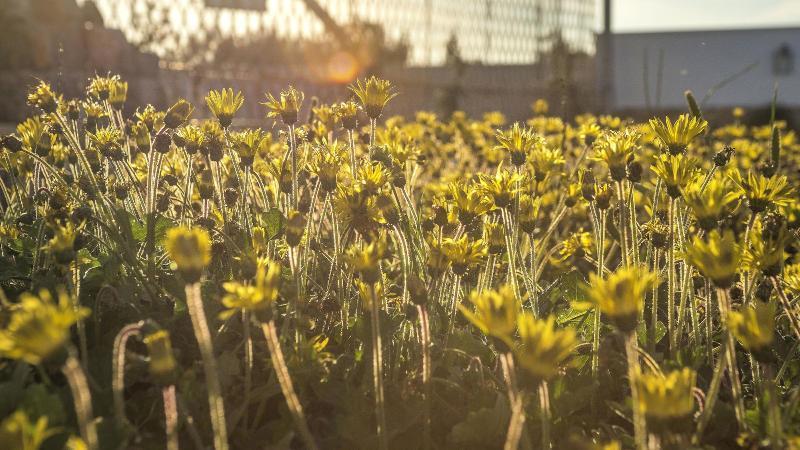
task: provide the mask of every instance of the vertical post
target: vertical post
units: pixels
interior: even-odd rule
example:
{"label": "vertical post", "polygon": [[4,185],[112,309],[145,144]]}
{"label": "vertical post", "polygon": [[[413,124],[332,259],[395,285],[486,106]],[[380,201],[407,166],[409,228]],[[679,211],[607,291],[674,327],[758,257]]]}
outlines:
{"label": "vertical post", "polygon": [[612,106],[613,96],[613,64],[614,64],[611,27],[612,0],[603,0],[603,29],[598,40],[598,46],[596,54],[597,62],[597,73],[598,77],[597,88],[598,89],[597,96],[600,108],[603,112],[609,112]]}

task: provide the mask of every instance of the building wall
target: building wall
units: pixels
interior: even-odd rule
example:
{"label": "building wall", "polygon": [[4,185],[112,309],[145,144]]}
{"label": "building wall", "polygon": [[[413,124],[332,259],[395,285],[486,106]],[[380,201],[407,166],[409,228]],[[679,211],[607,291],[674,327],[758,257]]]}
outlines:
{"label": "building wall", "polygon": [[[716,87],[716,92],[707,99],[705,106],[711,108],[726,108],[736,106],[755,108],[768,106],[771,102],[774,84],[778,82],[780,106],[796,109],[800,108],[800,28],[786,29],[733,30],[715,31],[617,34],[612,36],[612,90],[607,93],[611,107],[617,110],[653,110],[685,107],[684,92],[689,88],[699,100]],[[788,74],[776,74],[773,68],[774,53],[783,46],[788,46],[793,56],[793,69]]]}

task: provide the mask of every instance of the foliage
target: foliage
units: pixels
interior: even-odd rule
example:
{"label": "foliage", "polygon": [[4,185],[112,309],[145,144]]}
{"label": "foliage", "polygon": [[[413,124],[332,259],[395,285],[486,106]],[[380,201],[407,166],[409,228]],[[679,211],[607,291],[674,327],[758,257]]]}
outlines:
{"label": "foliage", "polygon": [[459,111],[442,118],[424,111],[413,117],[388,117],[396,93],[391,83],[374,77],[353,83],[346,102],[328,106],[313,102],[311,115],[304,114],[303,93],[293,88],[267,95],[265,114],[276,123],[262,129],[240,128],[236,116],[246,99],[233,88],[213,91],[204,110],[179,99],[167,112],[145,105],[128,117],[122,112],[128,84],[112,76],[91,79],[85,99],[66,99],[43,82],[26,96],[38,112],[0,142],[0,439],[4,448],[163,448],[196,447],[237,448],[564,448],[790,448],[800,435],[800,414],[795,407],[800,369],[796,354],[800,333],[796,297],[800,291],[798,176],[800,141],[782,122],[761,126],[706,123],[694,101],[690,115],[641,123],[613,116],[580,115],[569,121],[549,115],[546,102],[538,101],[528,122],[508,124],[500,112],[474,119]]}

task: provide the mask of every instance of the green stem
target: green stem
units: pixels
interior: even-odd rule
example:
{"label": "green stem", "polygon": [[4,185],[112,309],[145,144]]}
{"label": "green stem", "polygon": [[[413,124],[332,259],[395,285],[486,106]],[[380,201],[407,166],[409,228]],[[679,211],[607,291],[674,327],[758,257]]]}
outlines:
{"label": "green stem", "polygon": [[506,253],[508,257],[509,270],[508,277],[514,293],[516,297],[520,302],[522,299],[517,279],[516,257],[515,259],[516,251],[515,252],[516,246],[513,245],[512,240],[513,227],[511,223],[510,213],[503,209],[502,214],[504,222],[504,235],[507,249]]}
{"label": "green stem", "polygon": [[76,415],[78,420],[81,436],[86,445],[89,450],[97,450],[99,447],[98,438],[92,406],[92,401],[91,394],[86,376],[79,361],[71,354],[70,354],[61,370],[66,377],[72,393]]}
{"label": "green stem", "polygon": [[[651,310],[651,324],[648,336],[648,346],[649,352],[654,354],[655,352],[658,324],[658,307],[659,295],[658,297],[659,289],[657,282],[653,287],[652,291]],[[656,248],[653,249],[653,269],[654,273],[659,273],[659,269],[658,265],[659,261],[659,250]]]}
{"label": "green stem", "polygon": [[203,307],[199,281],[185,286],[187,306],[190,315],[195,336],[198,342],[203,363],[205,379],[207,385],[209,409],[214,438],[214,446],[216,450],[226,450],[228,446],[226,419],[216,359],[215,359],[212,339]]}
{"label": "green stem", "polygon": [[422,351],[422,373],[424,400],[423,419],[423,447],[427,450],[431,448],[431,397],[432,393],[431,376],[432,372],[431,367],[431,363],[430,348],[431,344],[429,319],[426,305],[417,306],[420,319],[420,335]]}
{"label": "green stem", "polygon": [[[736,356],[734,337],[727,328],[724,334],[724,338],[727,342],[725,355],[729,369],[728,374],[730,379],[735,413],[740,430],[745,430],[745,408],[741,383]],[[717,292],[720,315],[720,321],[723,325],[727,323],[727,316],[730,310],[730,299],[729,301],[727,290],[718,288]]]}
{"label": "green stem", "polygon": [[634,438],[637,450],[646,450],[646,445],[647,435],[645,419],[639,404],[638,393],[636,382],[640,372],[639,361],[639,354],[637,342],[637,335],[635,331],[631,331],[626,337],[625,344],[628,366],[628,375],[631,395],[633,414]]}
{"label": "green stem", "polygon": [[542,448],[546,450],[550,450],[552,446],[550,434],[551,414],[549,388],[546,381],[542,380],[539,384],[539,391],[540,413],[542,433]]}
{"label": "green stem", "polygon": [[705,340],[707,360],[709,366],[713,365],[713,316],[714,318],[713,309],[714,303],[712,300],[712,292],[711,281],[707,277],[704,279],[705,285],[706,306],[705,309]]}
{"label": "green stem", "polygon": [[382,339],[380,325],[380,317],[379,313],[380,309],[380,298],[374,285],[370,285],[369,290],[371,297],[370,306],[372,331],[371,336],[373,367],[373,382],[375,401],[378,442],[378,449],[383,450],[388,450],[388,439],[386,425],[383,371],[383,362]]}
{"label": "green stem", "polygon": [[292,196],[291,201],[292,207],[296,210],[298,207],[299,202],[298,195],[297,163],[297,148],[294,125],[290,125],[289,128],[290,158],[292,185]]}
{"label": "green stem", "polygon": [[631,262],[631,256],[629,252],[627,233],[628,224],[626,222],[626,203],[622,181],[617,181],[617,194],[619,205],[618,229],[620,236],[620,243],[622,255],[622,261],[625,266],[630,266]]}
{"label": "green stem", "polygon": [[112,389],[115,418],[118,426],[121,427],[128,422],[125,413],[124,388],[124,382],[126,355],[126,348],[128,339],[139,335],[144,324],[140,322],[124,326],[117,334],[114,341],[112,359],[113,364],[112,371]]}
{"label": "green stem", "polygon": [[507,389],[507,393],[512,412],[504,445],[504,450],[517,450],[524,425],[525,418],[524,401],[523,395],[519,390],[516,381],[516,375],[514,365],[513,356],[511,352],[505,352],[499,356],[505,382]]}
{"label": "green stem", "polygon": [[310,450],[315,450],[319,448],[312,436],[305,417],[302,406],[296,393],[284,358],[274,321],[270,321],[262,324],[262,329],[269,348],[271,361],[279,382],[280,387],[298,432],[306,448]]}
{"label": "green stem", "polygon": [[162,387],[162,396],[165,418],[165,426],[167,443],[167,450],[179,450],[178,421],[178,416],[175,384]]}
{"label": "green stem", "polygon": [[713,413],[716,402],[717,401],[723,375],[727,365],[727,357],[729,341],[725,340],[717,359],[717,363],[714,369],[708,391],[705,396],[706,401],[698,422],[696,434],[696,440],[699,441],[702,436],[706,426],[707,426]]}
{"label": "green stem", "polygon": [[767,399],[767,428],[771,446],[774,448],[781,448],[781,444],[783,439],[783,430],[779,400],[779,395],[775,379],[775,368],[773,363],[763,363],[763,380],[762,384],[763,392],[763,398]]}
{"label": "green stem", "polygon": [[789,318],[790,326],[796,337],[800,340],[800,319],[798,319],[797,313],[786,295],[780,279],[776,276],[770,278],[778,295],[779,301],[784,310]]}
{"label": "green stem", "polygon": [[[593,314],[592,354],[592,374],[593,380],[597,380],[599,373],[599,352],[601,328],[601,310],[595,306]],[[600,213],[600,217],[598,229],[598,242],[597,246],[598,250],[597,276],[603,279],[605,270],[605,260],[604,241],[606,221],[606,212],[605,210]]]}
{"label": "green stem", "polygon": [[675,293],[676,289],[675,270],[675,214],[676,202],[674,198],[670,197],[669,203],[668,220],[669,234],[667,267],[668,287],[668,291],[666,304],[667,308],[667,323],[669,349],[670,353],[675,350],[674,343],[675,335],[674,325]]}
{"label": "green stem", "polygon": [[249,406],[252,387],[253,355],[253,340],[251,334],[250,313],[246,310],[242,310],[242,316],[243,336],[245,351],[245,368],[244,391],[243,410],[244,408],[244,420],[245,428],[247,428],[249,423]]}

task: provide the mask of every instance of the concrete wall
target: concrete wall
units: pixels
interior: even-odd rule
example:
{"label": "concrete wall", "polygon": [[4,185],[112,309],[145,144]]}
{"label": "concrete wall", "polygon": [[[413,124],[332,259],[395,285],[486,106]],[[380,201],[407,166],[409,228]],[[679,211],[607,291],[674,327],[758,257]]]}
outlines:
{"label": "concrete wall", "polygon": [[[705,105],[711,108],[726,108],[736,106],[755,108],[767,106],[772,100],[774,82],[779,83],[779,105],[794,109],[800,108],[800,28],[787,29],[773,29],[617,34],[612,36],[613,81],[609,104],[616,110],[667,109],[685,107],[684,90],[691,89],[699,101],[710,90],[719,87]],[[773,55],[782,45],[788,45],[794,56],[794,67],[790,74],[776,75],[773,70]],[[658,94],[659,64],[660,55],[663,55],[660,94]],[[736,74],[741,74],[723,86],[717,86]],[[750,69],[743,73],[751,65]]]}

